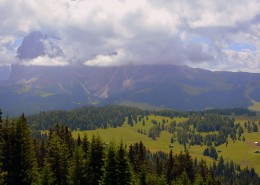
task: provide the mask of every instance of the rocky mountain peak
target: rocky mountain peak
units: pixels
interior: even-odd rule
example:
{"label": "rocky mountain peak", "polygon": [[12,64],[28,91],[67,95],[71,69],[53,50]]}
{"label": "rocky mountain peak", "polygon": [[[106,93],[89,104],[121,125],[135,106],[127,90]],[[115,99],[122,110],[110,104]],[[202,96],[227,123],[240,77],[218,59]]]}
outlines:
{"label": "rocky mountain peak", "polygon": [[64,55],[62,50],[55,44],[55,40],[58,40],[45,35],[39,31],[34,31],[29,34],[30,35],[25,36],[20,47],[18,47],[17,52],[17,57],[21,60],[28,60],[36,58],[40,56],[49,55],[47,56],[52,57],[63,56]]}

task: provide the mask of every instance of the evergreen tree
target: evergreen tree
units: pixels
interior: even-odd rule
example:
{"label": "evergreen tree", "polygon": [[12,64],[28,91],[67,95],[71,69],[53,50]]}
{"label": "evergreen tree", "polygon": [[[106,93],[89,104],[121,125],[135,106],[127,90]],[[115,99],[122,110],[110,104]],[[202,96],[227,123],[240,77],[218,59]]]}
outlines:
{"label": "evergreen tree", "polygon": [[185,154],[185,163],[184,167],[185,165],[185,170],[188,176],[192,183],[193,181],[194,183],[195,175],[195,171],[193,165],[193,161],[188,151],[186,151]]}
{"label": "evergreen tree", "polygon": [[131,184],[132,176],[132,171],[131,166],[129,162],[129,160],[127,156],[127,152],[125,148],[123,147],[123,143],[121,143],[119,147],[117,152],[117,156],[116,156],[118,164],[117,163],[118,173],[118,184],[121,185],[129,185]]}
{"label": "evergreen tree", "polygon": [[163,171],[163,165],[160,158],[159,154],[157,154],[156,157],[156,171],[157,175],[161,176]]}
{"label": "evergreen tree", "polygon": [[92,185],[98,185],[100,181],[103,174],[102,168],[104,164],[104,160],[103,162],[104,156],[104,145],[99,136],[95,136],[93,135],[90,146],[90,150],[88,160],[86,164],[87,174],[87,183],[88,183]]}
{"label": "evergreen tree", "polygon": [[2,111],[0,107],[0,123],[2,123],[3,122],[2,117]]}
{"label": "evergreen tree", "polygon": [[167,173],[166,175],[167,181],[170,185],[171,183],[175,177],[174,170],[175,163],[175,159],[174,159],[172,150],[171,149],[169,156],[167,164]]}
{"label": "evergreen tree", "polygon": [[81,146],[82,141],[81,140],[80,134],[78,134],[77,142],[77,146]]}
{"label": "evergreen tree", "polygon": [[146,183],[147,179],[147,172],[145,167],[143,164],[141,171],[141,172],[139,176],[139,185],[147,185],[147,181]]}
{"label": "evergreen tree", "polygon": [[81,149],[78,145],[76,148],[75,146],[74,152],[70,166],[70,184],[77,185],[81,185],[85,184],[84,171],[84,163],[83,154],[82,147]]}
{"label": "evergreen tree", "polygon": [[5,172],[3,168],[3,163],[2,158],[3,160],[3,153],[4,155],[3,150],[4,148],[3,147],[5,143],[4,136],[3,124],[2,117],[2,112],[0,108],[0,184],[4,184],[2,185],[6,184],[5,181],[7,174],[6,170]]}
{"label": "evergreen tree", "polygon": [[41,185],[52,185],[56,182],[55,181],[54,175],[51,169],[51,167],[49,163],[45,161],[43,167],[43,169],[41,179]]}
{"label": "evergreen tree", "polygon": [[196,178],[195,179],[194,183],[192,184],[197,185],[204,185],[204,182],[202,176],[198,174]]}
{"label": "evergreen tree", "polygon": [[44,164],[44,159],[46,155],[46,151],[47,149],[46,148],[45,141],[43,138],[41,141],[39,155],[38,161],[38,165],[40,169],[43,168]]}
{"label": "evergreen tree", "polygon": [[175,183],[177,185],[191,185],[192,184],[186,172],[185,170],[177,180]]}
{"label": "evergreen tree", "polygon": [[1,125],[0,130],[0,155],[1,175],[3,182],[4,180],[3,184],[7,183],[12,184],[12,180],[11,178],[13,174],[15,166],[15,164],[13,160],[12,160],[15,156],[12,155],[16,152],[14,152],[14,147],[15,149],[14,142],[15,129],[14,126],[15,126],[13,122],[12,121],[12,125],[9,121],[8,115],[5,120]]}
{"label": "evergreen tree", "polygon": [[89,148],[90,142],[89,144],[88,138],[85,132],[83,139],[82,143],[81,143],[83,154],[83,159],[85,159],[86,160],[88,156],[89,152]]}
{"label": "evergreen tree", "polygon": [[103,169],[103,174],[102,179],[100,184],[103,185],[118,185],[119,173],[117,166],[118,162],[117,160],[115,148],[114,143],[112,143],[111,145],[110,143],[106,156],[105,163]]}
{"label": "evergreen tree", "polygon": [[49,140],[46,157],[45,160],[45,164],[50,165],[50,168],[53,175],[54,180],[54,184],[60,185],[64,185],[68,184],[68,175],[69,177],[68,170],[68,149],[59,136],[54,133],[53,133],[50,139]]}
{"label": "evergreen tree", "polygon": [[28,125],[25,117],[24,114],[17,120],[15,127],[14,141],[13,145],[14,145],[13,151],[11,157],[11,161],[13,162],[13,166],[12,171],[9,172],[9,177],[8,184],[23,185],[30,185],[36,183],[37,183],[38,177],[37,173],[36,160],[34,150],[33,142],[31,136],[31,131]]}
{"label": "evergreen tree", "polygon": [[157,177],[157,180],[156,185],[168,185],[167,181],[165,177],[166,176],[159,176],[161,177]]}

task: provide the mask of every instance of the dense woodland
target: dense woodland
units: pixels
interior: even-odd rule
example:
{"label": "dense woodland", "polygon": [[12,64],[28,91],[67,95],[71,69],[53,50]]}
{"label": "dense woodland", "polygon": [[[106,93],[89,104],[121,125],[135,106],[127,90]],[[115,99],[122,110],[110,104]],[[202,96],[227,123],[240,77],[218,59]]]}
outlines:
{"label": "dense woodland", "polygon": [[57,124],[65,125],[66,126],[73,130],[79,129],[83,130],[87,130],[99,128],[104,128],[121,126],[124,122],[126,116],[130,115],[134,115],[147,114],[147,111],[143,111],[139,109],[135,108],[120,106],[110,105],[99,107],[94,106],[84,107],[76,109],[69,111],[58,111],[40,112],[39,114],[31,115],[27,117],[29,123],[34,129],[39,130],[45,130],[55,126]]}
{"label": "dense woodland", "polygon": [[[130,184],[133,185],[156,184],[160,185],[177,184],[190,184],[199,185],[206,184],[210,185],[219,184],[259,184],[260,180],[254,169],[242,168],[237,164],[232,161],[225,162],[221,157],[211,165],[206,164],[205,160],[192,159],[187,149],[178,154],[172,152],[168,153],[161,152],[151,153],[141,141],[126,147],[123,143],[117,144],[115,142],[105,143],[97,134],[90,137],[86,135],[82,138],[73,139],[70,129],[66,126],[61,126],[57,125],[50,128],[47,137],[42,137],[34,138],[26,118],[23,115],[16,119],[2,118],[0,115],[0,184],[17,185],[37,184],[50,185],[54,184],[63,185],[69,184],[114,185]],[[188,121],[183,123],[183,128],[193,124],[195,129],[218,130],[219,124],[230,124],[230,127],[234,126],[231,119],[214,116],[210,119],[216,119],[216,124],[209,126],[205,125],[206,121],[200,120],[200,124],[196,124],[198,119],[202,118],[194,115]],[[174,130],[179,127],[173,127],[164,129]],[[209,156],[212,149],[209,144]],[[226,134],[230,134],[232,131],[227,130]],[[211,117],[203,116],[206,120]],[[133,123],[136,118],[133,115]]]}
{"label": "dense woodland", "polygon": [[38,130],[45,130],[55,126],[57,124],[65,125],[66,126],[73,130],[79,129],[84,130],[89,130],[99,128],[104,128],[121,126],[125,121],[126,116],[134,119],[130,121],[137,122],[137,116],[141,115],[143,116],[152,114],[170,117],[170,118],[177,117],[185,117],[187,118],[194,114],[201,116],[203,116],[206,114],[213,114],[224,115],[225,111],[227,115],[243,115],[252,116],[256,115],[256,113],[244,108],[225,109],[224,111],[217,109],[209,110],[201,112],[182,112],[170,110],[153,111],[141,110],[137,108],[131,107],[112,105],[107,105],[99,107],[95,106],[91,106],[74,109],[70,111],[57,111],[41,112],[37,114],[27,116],[28,122],[33,129]]}

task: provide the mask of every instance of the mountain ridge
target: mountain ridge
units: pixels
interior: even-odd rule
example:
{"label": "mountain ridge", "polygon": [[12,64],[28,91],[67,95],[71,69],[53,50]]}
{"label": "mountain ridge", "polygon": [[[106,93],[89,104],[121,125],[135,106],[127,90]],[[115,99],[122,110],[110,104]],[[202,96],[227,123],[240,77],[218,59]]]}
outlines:
{"label": "mountain ridge", "polygon": [[[17,65],[12,65],[10,74],[8,80],[0,82],[0,93],[1,97],[6,97],[0,103],[1,108],[11,112],[19,112],[16,102],[21,105],[21,109],[26,108],[22,111],[35,112],[43,110],[64,109],[69,109],[85,105],[91,105],[116,104],[125,101],[148,103],[152,105],[180,110],[202,110],[212,108],[227,108],[240,107],[247,108],[253,105],[254,102],[260,101],[259,93],[260,87],[260,74],[255,73],[233,72],[216,72],[184,66],[168,65],[138,65],[116,66],[105,67],[85,66],[72,66],[54,67],[32,66]],[[8,103],[8,96],[13,100]]]}

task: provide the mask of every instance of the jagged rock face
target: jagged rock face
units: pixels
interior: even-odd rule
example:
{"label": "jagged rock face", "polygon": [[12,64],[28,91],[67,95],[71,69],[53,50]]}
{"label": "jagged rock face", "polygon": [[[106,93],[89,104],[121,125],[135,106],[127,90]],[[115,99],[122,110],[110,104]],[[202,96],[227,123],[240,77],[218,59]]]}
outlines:
{"label": "jagged rock face", "polygon": [[18,48],[17,53],[17,57],[21,60],[25,60],[30,59],[37,58],[37,57],[45,54],[44,50],[44,46],[42,41],[43,37],[43,34],[40,32],[33,32],[27,36],[23,39],[22,45]]}
{"label": "jagged rock face", "polygon": [[50,57],[62,56],[64,55],[62,51],[59,47],[54,44],[53,40],[56,40],[45,35],[40,32],[36,31],[33,32],[28,35],[29,36],[24,37],[23,41],[20,47],[18,47],[17,53],[17,57],[21,60],[28,60],[36,58],[40,56],[48,55]]}
{"label": "jagged rock face", "polygon": [[10,73],[11,67],[9,66],[0,66],[0,81],[4,81],[8,80]]}

